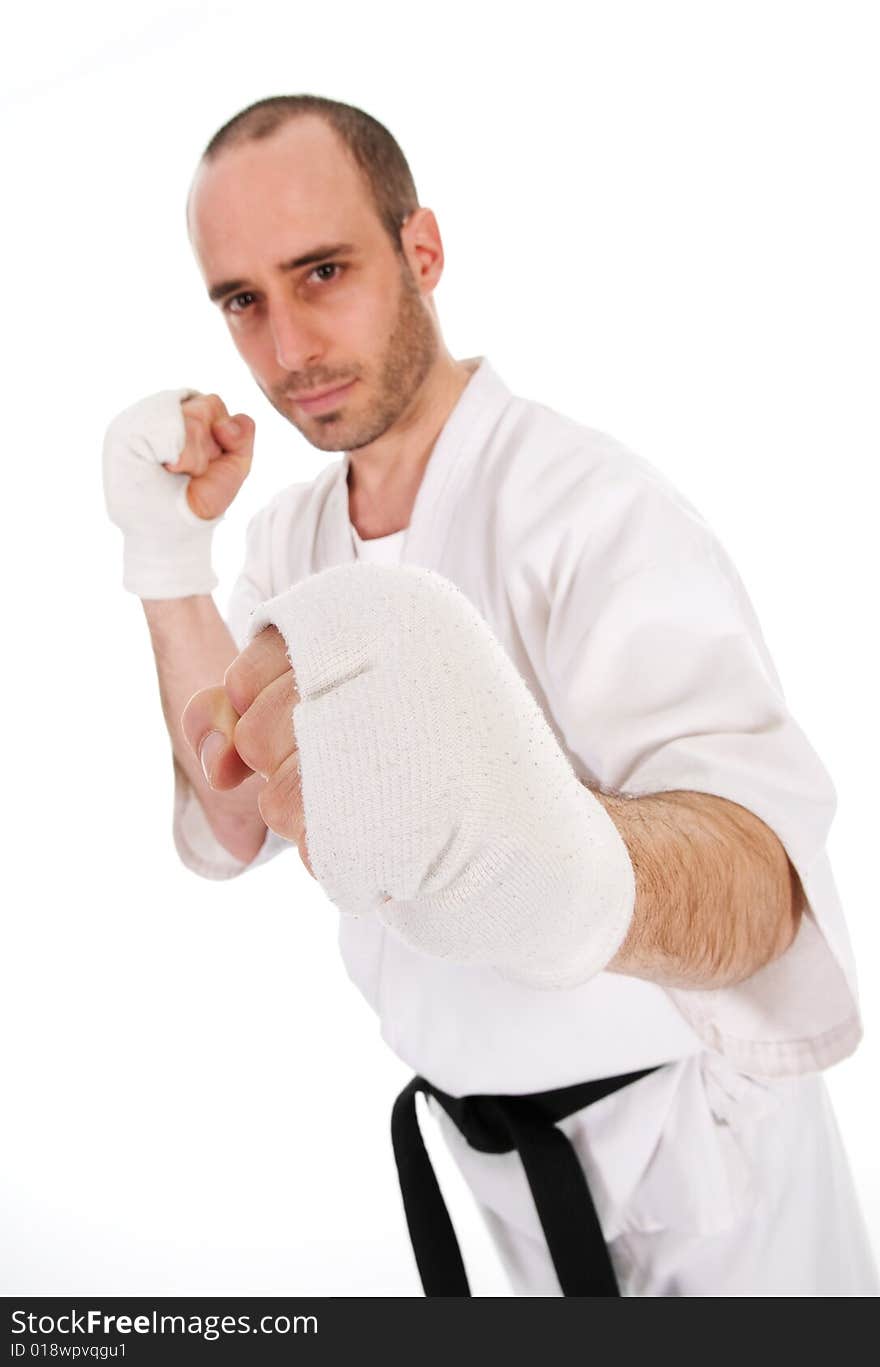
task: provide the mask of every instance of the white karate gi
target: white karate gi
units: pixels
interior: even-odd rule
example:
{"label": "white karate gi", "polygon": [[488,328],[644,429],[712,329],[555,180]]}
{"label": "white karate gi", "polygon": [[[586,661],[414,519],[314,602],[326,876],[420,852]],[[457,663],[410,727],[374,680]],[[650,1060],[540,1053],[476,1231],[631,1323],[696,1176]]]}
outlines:
{"label": "white karate gi", "polygon": [[[244,566],[228,605],[230,631],[241,646],[250,609],[310,574],[364,556],[430,567],[456,583],[476,605],[524,677],[580,778],[631,795],[690,789],[723,796],[754,812],[775,831],[800,876],[809,905],[795,941],[781,958],[736,987],[705,991],[668,990],[640,979],[605,972],[579,988],[552,992],[511,984],[487,968],[462,966],[417,954],[374,919],[340,916],[339,943],[348,974],[378,1013],[382,1036],[397,1055],[439,1088],[454,1095],[541,1091],[668,1062],[673,1063],[559,1123],[583,1163],[623,1295],[876,1295],[880,1285],[821,1070],[853,1053],[861,1035],[854,962],[824,845],[837,801],[829,777],[787,708],[750,601],[728,556],[698,513],[657,470],[610,437],[511,393],[483,357],[431,452],[407,530],[361,543],[349,520],[346,454],[312,480],[284,488],[250,520]],[[432,1098],[429,1104],[478,1202],[517,1293],[561,1294],[518,1155],[475,1152]],[[271,831],[255,862],[245,866],[217,844],[182,770],[175,766],[174,838],[182,861],[205,877],[231,878],[289,846]]]}

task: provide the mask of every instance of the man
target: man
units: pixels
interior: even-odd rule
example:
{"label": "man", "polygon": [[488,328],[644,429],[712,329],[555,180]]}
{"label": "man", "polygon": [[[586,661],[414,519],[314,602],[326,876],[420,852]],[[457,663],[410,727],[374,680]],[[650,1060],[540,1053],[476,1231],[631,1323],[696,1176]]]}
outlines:
{"label": "man", "polygon": [[144,600],[174,754],[176,849],[204,877],[235,877],[293,844],[340,913],[340,946],[348,972],[378,1012],[384,1039],[420,1076],[396,1104],[393,1138],[416,1256],[428,1294],[467,1294],[460,1256],[418,1138],[414,1094],[422,1090],[480,1206],[518,1294],[875,1295],[876,1272],[820,1071],[853,1052],[861,1036],[851,952],[824,847],[836,800],[829,779],[790,714],[736,569],[696,512],[653,468],[604,435],[511,394],[484,357],[459,362],[444,348],[432,295],[444,268],[441,236],[390,133],[360,110],[307,95],[263,100],[230,120],[207,145],[189,193],[187,227],[204,282],[250,372],[272,405],[318,449],[345,453],[311,482],[286,487],[250,521],[245,562],[223,623],[211,596],[210,536],[250,470],[255,424],[211,394],[170,390],[136,404],[110,424],[104,455],[108,510],[125,535],[125,586]]}

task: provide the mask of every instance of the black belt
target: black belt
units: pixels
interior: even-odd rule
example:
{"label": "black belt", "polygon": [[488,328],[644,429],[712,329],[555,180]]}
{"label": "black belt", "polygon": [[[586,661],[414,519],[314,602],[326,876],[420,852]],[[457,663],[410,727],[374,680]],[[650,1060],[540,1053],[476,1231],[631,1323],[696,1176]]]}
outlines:
{"label": "black belt", "polygon": [[656,1070],[647,1069],[529,1095],[476,1095],[452,1097],[416,1075],[397,1097],[392,1110],[391,1132],[407,1223],[424,1291],[427,1296],[470,1296],[470,1289],[456,1236],[420,1131],[416,1108],[416,1093],[433,1094],[473,1148],[485,1153],[503,1153],[518,1150],[564,1296],[620,1296],[620,1292],[583,1169],[567,1136],[557,1127],[556,1122]]}

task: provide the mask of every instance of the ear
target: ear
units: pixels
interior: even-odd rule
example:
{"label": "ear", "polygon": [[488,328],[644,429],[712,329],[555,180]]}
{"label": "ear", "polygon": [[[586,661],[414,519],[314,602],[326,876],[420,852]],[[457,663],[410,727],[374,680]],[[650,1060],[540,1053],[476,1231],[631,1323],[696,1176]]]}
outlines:
{"label": "ear", "polygon": [[405,221],[400,234],[402,249],[420,291],[426,295],[430,294],[439,282],[444,266],[444,253],[438,225],[433,211],[419,206]]}

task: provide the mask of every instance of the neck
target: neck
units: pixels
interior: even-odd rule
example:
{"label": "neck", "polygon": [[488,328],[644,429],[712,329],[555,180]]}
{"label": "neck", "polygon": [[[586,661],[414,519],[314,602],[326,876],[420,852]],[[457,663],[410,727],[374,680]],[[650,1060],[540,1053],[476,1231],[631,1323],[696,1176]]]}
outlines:
{"label": "neck", "polygon": [[438,436],[478,363],[475,359],[456,361],[443,349],[410,406],[393,427],[375,442],[349,453],[349,516],[359,535],[365,540],[387,535],[407,527],[423,475]]}

